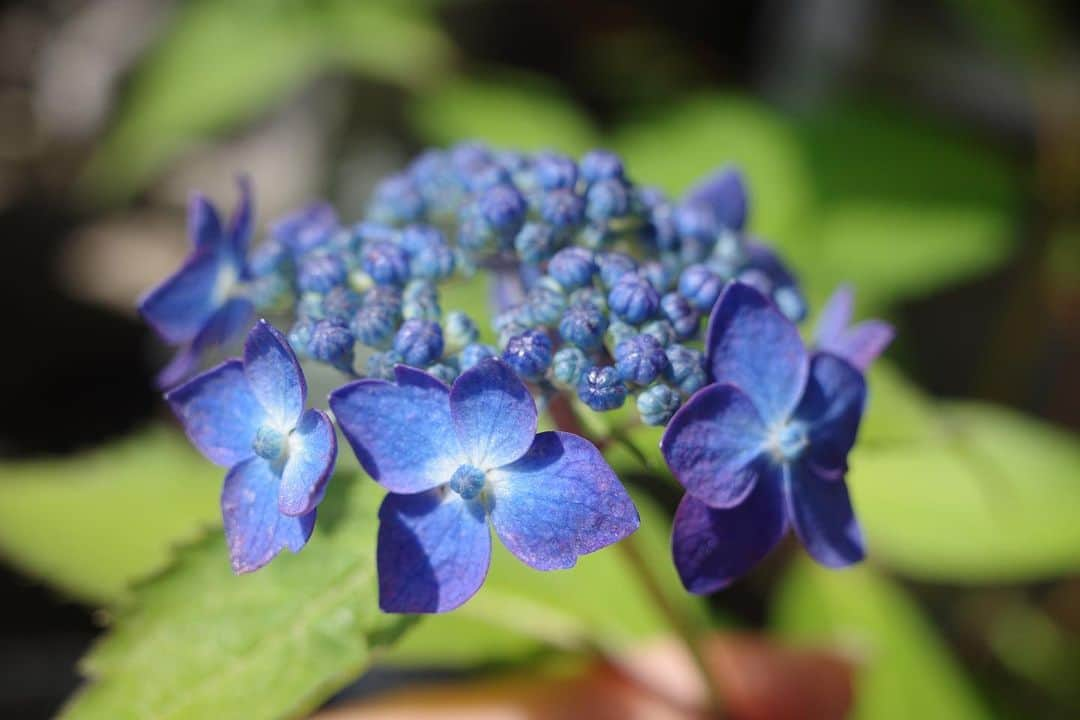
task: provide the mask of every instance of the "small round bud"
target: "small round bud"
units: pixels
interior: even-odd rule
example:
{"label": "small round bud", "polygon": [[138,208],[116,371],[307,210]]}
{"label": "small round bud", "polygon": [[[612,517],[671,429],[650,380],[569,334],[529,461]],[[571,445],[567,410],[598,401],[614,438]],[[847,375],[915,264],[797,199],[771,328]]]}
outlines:
{"label": "small round bud", "polygon": [[704,359],[702,353],[682,345],[673,345],[667,349],[666,353],[670,364],[669,376],[674,384],[683,393],[688,395],[692,394],[706,385],[708,380],[704,365]]}
{"label": "small round bud", "polygon": [[552,258],[548,267],[548,273],[564,288],[568,291],[591,285],[593,276],[597,271],[593,253],[586,249],[575,246],[571,246],[558,251]]}
{"label": "small round bud", "polygon": [[345,262],[340,256],[330,254],[320,251],[316,251],[303,256],[298,262],[297,271],[297,285],[301,292],[325,293],[335,286],[345,284],[348,274]]}
{"label": "small round bud", "polygon": [[313,333],[316,320],[301,317],[290,329],[287,337],[290,345],[297,355],[303,357],[309,357],[308,348]]}
{"label": "small round bud", "polygon": [[537,183],[542,190],[551,190],[565,188],[573,188],[577,181],[578,169],[573,160],[565,156],[552,153],[541,153],[536,158],[533,169]]}
{"label": "small round bud", "polygon": [[538,324],[549,326],[555,325],[559,320],[567,306],[567,299],[562,293],[556,292],[546,287],[534,286],[528,293],[527,301],[528,311],[533,321]]}
{"label": "small round bud", "polygon": [[291,258],[291,253],[285,243],[275,238],[270,237],[253,250],[248,261],[248,267],[254,276],[259,277],[277,272],[287,266]]}
{"label": "small round bud", "polygon": [[672,291],[661,298],[661,313],[671,324],[679,340],[688,340],[694,338],[699,331],[701,315],[699,311],[694,308],[685,297]]}
{"label": "small round bud", "polygon": [[458,356],[458,364],[462,372],[471,368],[485,360],[498,357],[498,350],[490,345],[475,343],[464,346]]}
{"label": "small round bud", "polygon": [[578,348],[570,346],[564,346],[554,354],[552,365],[552,374],[555,382],[564,387],[572,388],[577,386],[582,374],[591,364],[584,352]]}
{"label": "small round bud", "polygon": [[509,339],[501,357],[518,375],[527,380],[536,380],[542,377],[548,368],[552,360],[552,344],[546,333],[536,330],[528,330]]}
{"label": "small round bud", "polygon": [[616,362],[615,366],[620,376],[625,382],[640,385],[647,385],[669,370],[669,363],[663,345],[652,335],[640,334],[618,343],[614,354]]}
{"label": "small round bud", "polygon": [[591,350],[600,346],[605,332],[608,326],[607,318],[603,311],[590,304],[575,304],[570,307],[561,318],[558,328],[561,336],[565,341],[586,350]]}
{"label": "small round bud", "polygon": [[395,244],[383,240],[369,245],[364,250],[362,256],[362,266],[365,272],[379,285],[403,285],[409,278],[409,257],[403,248]]}
{"label": "small round bud", "polygon": [[633,326],[621,321],[617,320],[610,323],[608,329],[605,334],[605,345],[612,351],[623,341],[637,335],[637,331]]}
{"label": "small round bud", "polygon": [[721,229],[712,210],[707,204],[698,202],[691,202],[680,205],[674,212],[674,222],[678,234],[684,238],[694,238],[708,243],[710,247]]}
{"label": "small round bud", "polygon": [[678,291],[695,308],[706,312],[710,311],[718,298],[724,286],[723,279],[704,265],[698,264],[686,267],[679,278]]}
{"label": "small round bud", "polygon": [[630,196],[626,187],[621,181],[613,179],[599,181],[592,185],[586,193],[586,218],[595,223],[605,223],[613,219],[626,216],[630,210]]}
{"label": "small round bud", "polygon": [[386,346],[394,335],[400,315],[392,306],[380,304],[371,304],[363,307],[355,313],[350,323],[350,328],[358,342],[364,345],[377,348]]}
{"label": "small round bud", "polygon": [[653,317],[658,312],[660,301],[659,294],[646,279],[634,273],[627,273],[621,276],[612,287],[608,295],[608,306],[615,315],[630,324],[639,324]]}
{"label": "small round bud", "polygon": [[642,264],[640,272],[653,286],[659,292],[664,293],[671,289],[676,283],[678,276],[678,264],[664,262],[657,260],[652,260]]}
{"label": "small round bud", "polygon": [[308,353],[314,359],[331,365],[347,372],[351,371],[353,358],[354,338],[345,326],[328,320],[320,320],[315,323],[308,346]]}
{"label": "small round bud", "polygon": [[639,413],[644,424],[652,426],[661,426],[667,423],[681,404],[681,399],[678,392],[665,384],[657,384],[647,388],[637,396],[636,402]]}
{"label": "small round bud", "polygon": [[602,283],[606,288],[611,289],[619,279],[626,274],[635,272],[638,264],[629,256],[623,253],[615,252],[597,253],[596,261]]}
{"label": "small round bud", "polygon": [[417,319],[407,319],[394,336],[393,348],[401,357],[405,364],[415,367],[422,368],[433,363],[442,356],[444,347],[442,332],[438,323],[432,321]]}
{"label": "small round bud", "polygon": [[609,179],[622,179],[624,175],[624,167],[622,161],[616,153],[605,150],[592,150],[584,155],[580,163],[581,175],[586,182],[591,183]]}
{"label": "small round bud", "polygon": [[557,232],[565,232],[580,225],[584,217],[584,200],[569,189],[556,189],[545,194],[541,200],[539,211],[541,218],[550,225]]}
{"label": "small round bud", "polygon": [[423,198],[409,177],[403,173],[386,178],[376,187],[368,213],[372,220],[393,225],[398,225],[421,221],[425,211],[425,204]]}
{"label": "small round bud", "polygon": [[550,257],[556,246],[556,237],[550,226],[543,224],[531,222],[527,222],[518,233],[514,242],[515,251],[519,259],[524,263],[535,264],[542,262]]}
{"label": "small round bud", "polygon": [[394,367],[404,361],[401,355],[392,350],[375,353],[369,356],[365,365],[365,376],[373,378],[388,380],[394,380]]}
{"label": "small round bud", "polygon": [[451,365],[447,363],[436,363],[425,368],[425,372],[448,385],[452,384],[458,375],[456,369]]}
{"label": "small round bud", "polygon": [[499,238],[507,241],[513,238],[520,230],[524,221],[527,207],[524,199],[517,189],[510,185],[496,185],[484,191],[477,201],[478,210],[481,216],[488,224]]}
{"label": "small round bud", "polygon": [[582,305],[589,305],[606,314],[608,309],[605,293],[593,287],[585,287],[574,291],[569,298],[569,306]]}
{"label": "small round bud", "polygon": [[797,323],[805,319],[807,312],[807,304],[797,288],[793,286],[784,286],[776,289],[773,294],[774,301],[783,314],[790,320]]}
{"label": "small round bud", "polygon": [[347,324],[362,304],[362,298],[359,294],[344,286],[337,286],[329,290],[322,298],[322,316],[340,324]]}
{"label": "small round bud", "polygon": [[460,311],[453,311],[447,314],[444,325],[444,337],[447,352],[453,353],[461,350],[470,344],[475,343],[478,337],[478,330],[475,324],[468,315]]}
{"label": "small round bud", "polygon": [[673,344],[679,340],[677,333],[671,323],[665,319],[651,321],[641,327],[641,333],[654,337],[662,346],[666,347]]}
{"label": "small round bud", "polygon": [[622,406],[625,401],[627,393],[626,387],[613,366],[593,366],[581,374],[577,389],[578,395],[582,402],[595,411],[602,411],[613,410]]}

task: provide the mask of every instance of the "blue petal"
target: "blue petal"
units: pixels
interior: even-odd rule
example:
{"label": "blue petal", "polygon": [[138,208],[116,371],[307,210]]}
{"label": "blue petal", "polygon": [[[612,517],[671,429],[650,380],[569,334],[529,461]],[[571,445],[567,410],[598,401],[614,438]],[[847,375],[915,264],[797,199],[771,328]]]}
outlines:
{"label": "blue petal", "polygon": [[833,292],[824,305],[819,316],[815,330],[815,344],[819,346],[827,345],[837,340],[848,326],[853,316],[854,296],[852,288],[847,285],[842,285]]}
{"label": "blue petal", "polygon": [[305,407],[307,389],[304,376],[294,353],[283,335],[264,320],[260,320],[249,333],[244,348],[244,371],[253,393],[281,431],[291,430]]}
{"label": "blue petal", "polygon": [[809,445],[805,455],[821,474],[836,479],[841,478],[846,470],[846,456],[854,445],[866,398],[866,384],[863,375],[843,359],[826,353],[817,353],[812,357],[810,374],[804,395],[795,413],[795,418],[807,424]]}
{"label": "blue petal", "polygon": [[253,206],[251,179],[243,175],[237,178],[237,183],[240,195],[239,201],[230,220],[228,232],[228,237],[230,248],[239,262],[243,262],[248,250],[253,227]]}
{"label": "blue petal", "polygon": [[188,258],[179,270],[147,294],[140,303],[139,310],[148,323],[169,343],[180,344],[192,341],[214,313],[225,301],[229,290],[238,277],[237,269],[213,248],[205,247],[197,250]]}
{"label": "blue petal", "polygon": [[701,203],[708,207],[715,217],[723,226],[736,230],[741,230],[745,224],[748,211],[748,194],[742,174],[736,168],[728,167],[718,171],[695,186],[687,193],[686,202]]}
{"label": "blue petal", "polygon": [[166,399],[182,423],[190,439],[207,458],[221,466],[231,466],[254,455],[253,443],[257,430],[266,420],[265,412],[251,391],[244,375],[241,360],[230,360],[204,373],[166,394]]}
{"label": "blue petal", "polygon": [[413,493],[425,491],[447,482],[464,459],[450,416],[449,389],[441,382],[421,371],[399,365],[396,370],[397,384],[379,380],[362,380],[351,383],[330,394],[329,404],[345,436],[365,470],[380,484],[395,493]]}
{"label": "blue petal", "polygon": [[394,613],[437,613],[452,610],[471,598],[481,586],[487,573],[491,554],[490,532],[481,505],[440,488],[416,495],[388,494],[380,507],[377,558],[381,610]]}
{"label": "blue petal", "polygon": [[716,383],[732,383],[742,390],[753,402],[767,427],[786,420],[798,402],[805,384],[808,370],[808,356],[796,326],[781,313],[773,303],[756,290],[742,283],[732,282],[725,288],[710,317],[706,343],[707,364]]}
{"label": "blue petal", "polygon": [[856,369],[865,372],[872,363],[891,343],[895,335],[892,325],[880,320],[867,320],[848,328],[832,341],[819,343],[819,349],[840,356],[852,364]]}
{"label": "blue petal", "polygon": [[548,570],[573,567],[578,556],[598,550],[625,538],[639,527],[639,517],[634,504],[614,473],[593,444],[581,437],[565,432],[545,432],[539,434],[525,455],[512,464],[488,472],[492,505],[491,514],[496,533],[511,552],[525,563],[537,569]]}
{"label": "blue petal", "polygon": [[694,594],[707,594],[720,590],[750,570],[776,546],[786,532],[787,522],[779,468],[775,467],[769,477],[763,479],[741,505],[725,509],[711,508],[689,494],[684,497],[675,514],[672,539],[674,562],[685,587]]}
{"label": "blue petal", "polygon": [[159,388],[166,389],[180,382],[198,363],[203,354],[210,348],[223,345],[237,335],[247,326],[254,311],[252,303],[247,298],[232,298],[216,311],[211,316],[192,342],[180,350],[174,358],[158,375],[156,380]]}
{"label": "blue petal", "polygon": [[296,516],[306,514],[315,508],[322,500],[326,486],[333,472],[337,449],[336,436],[332,422],[322,410],[310,409],[302,414],[289,438],[289,454],[283,469],[278,497],[279,511],[285,515]]}
{"label": "blue petal", "polygon": [[767,439],[767,429],[750,399],[737,388],[729,384],[714,384],[697,392],[672,417],[661,439],[660,447],[670,469],[689,493],[712,507],[730,507],[741,503],[758,480],[759,470],[754,461],[763,454]]}
{"label": "blue petal", "polygon": [[534,401],[527,388],[508,365],[498,360],[490,360],[481,363],[463,373],[454,383],[450,392],[450,405],[451,415],[460,445],[474,466],[486,469],[508,464],[524,455],[532,443],[537,428],[537,413]]}
{"label": "blue petal", "polygon": [[253,456],[232,468],[226,477],[221,500],[225,532],[233,570],[237,573],[251,572],[267,565],[283,548],[298,553],[310,538],[316,519],[315,511],[299,517],[283,516],[278,510],[278,487],[279,479],[267,460]]}
{"label": "blue petal", "polygon": [[222,238],[222,224],[216,209],[208,199],[201,193],[193,193],[190,199],[188,209],[188,231],[191,242],[196,249],[204,247],[218,247]]}
{"label": "blue petal", "polygon": [[788,512],[797,534],[810,555],[819,563],[828,567],[843,567],[862,560],[865,555],[862,532],[854,513],[845,483],[821,476],[808,463],[799,462],[787,467],[786,495]]}

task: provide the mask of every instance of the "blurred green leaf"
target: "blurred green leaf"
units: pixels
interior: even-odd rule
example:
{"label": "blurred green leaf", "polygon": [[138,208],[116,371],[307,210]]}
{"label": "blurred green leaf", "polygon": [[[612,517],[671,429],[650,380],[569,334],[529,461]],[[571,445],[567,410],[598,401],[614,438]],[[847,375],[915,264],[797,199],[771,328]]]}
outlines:
{"label": "blurred green leaf", "polygon": [[849,652],[862,666],[857,675],[855,719],[878,720],[919,718],[923,720],[963,720],[990,717],[971,684],[931,626],[903,590],[867,566],[839,571],[820,568],[804,557],[791,566],[775,600],[772,618],[774,627],[788,638],[816,643],[829,642]]}
{"label": "blurred green leaf", "polygon": [[812,214],[813,186],[802,148],[792,126],[768,106],[747,98],[732,96],[701,96],[649,116],[635,119],[615,134],[611,144],[625,156],[631,176],[643,183],[660,187],[677,197],[708,173],[728,163],[734,163],[744,171],[750,190],[750,228],[783,248],[794,245],[805,230],[802,223]]}
{"label": "blurred green leaf", "polygon": [[218,497],[223,471],[199,456],[178,431],[158,426],[110,447],[62,459],[0,464],[0,553],[24,571],[45,580],[66,593],[93,604],[117,601],[133,579],[145,575],[165,564],[173,544],[194,538],[202,527],[220,523]]}
{"label": "blurred green leaf", "polygon": [[[545,648],[574,649],[597,647],[614,650],[645,637],[672,630],[657,611],[619,548],[611,547],[580,558],[574,569],[542,573],[528,568],[497,543],[486,583],[475,597],[454,613],[426,618],[384,657],[391,664],[459,666],[523,660]],[[699,598],[683,593],[669,557],[670,520],[650,500],[636,493],[635,500],[643,521],[634,538],[637,548],[658,575],[663,586],[672,590],[671,600],[704,625],[706,621],[704,607]]]}
{"label": "blurred green leaf", "polygon": [[596,145],[598,137],[588,119],[558,87],[535,76],[516,74],[499,76],[488,80],[461,79],[447,83],[437,90],[415,97],[409,111],[409,117],[417,132],[426,140],[436,145],[446,145],[465,140],[480,140],[495,147],[530,151],[548,149],[578,154]]}
{"label": "blurred green leaf", "polygon": [[63,716],[75,720],[95,718],[271,718],[302,716],[360,673],[371,662],[374,650],[391,642],[412,622],[412,618],[382,614],[378,609],[374,556],[378,505],[383,493],[372,481],[340,472],[332,481],[314,535],[302,554],[284,553],[257,573],[237,577],[231,572],[224,538],[218,532],[185,549],[171,568],[138,588],[134,606],[120,615],[110,633],[85,657],[82,667],[92,680],[66,708]]}
{"label": "blurred green leaf", "polygon": [[980,403],[940,403],[929,421],[930,437],[920,442],[860,443],[852,454],[849,480],[856,509],[866,531],[871,555],[914,577],[953,582],[1027,581],[1080,571],[1080,482],[1080,445],[1076,438],[1047,424],[1006,409]]}
{"label": "blurred green leaf", "polygon": [[200,1],[181,4],[165,35],[136,72],[110,132],[92,160],[82,181],[86,191],[107,199],[120,199],[138,189],[175,156],[197,141],[250,120],[313,74],[336,66],[408,87],[430,82],[447,72],[451,47],[423,6],[379,0],[360,3],[338,0],[310,3],[293,0],[242,0],[235,2]]}

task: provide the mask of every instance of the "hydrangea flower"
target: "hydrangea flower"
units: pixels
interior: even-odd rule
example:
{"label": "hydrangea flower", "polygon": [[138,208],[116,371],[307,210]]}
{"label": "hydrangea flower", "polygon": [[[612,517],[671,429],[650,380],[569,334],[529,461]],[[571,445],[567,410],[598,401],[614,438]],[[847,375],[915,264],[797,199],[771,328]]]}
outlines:
{"label": "hydrangea flower", "polygon": [[837,355],[845,359],[864,373],[869,366],[890,344],[895,334],[892,326],[882,320],[870,319],[851,326],[854,304],[854,294],[850,286],[841,286],[830,296],[822,310],[815,332],[815,345],[819,350]]}
{"label": "hydrangea flower", "polygon": [[177,271],[148,293],[139,303],[139,312],[164,341],[182,348],[158,376],[159,387],[171,387],[188,375],[208,348],[222,344],[236,335],[249,324],[255,308],[249,299],[234,295],[234,290],[247,275],[246,256],[252,228],[252,204],[250,183],[242,177],[239,182],[240,200],[227,226],[223,225],[216,208],[201,193],[193,195],[188,212],[188,228],[193,250]]}
{"label": "hydrangea flower", "polygon": [[332,393],[329,404],[364,469],[389,492],[381,507],[377,557],[381,608],[387,612],[444,612],[458,607],[479,590],[487,572],[491,551],[489,523],[505,546],[524,563],[541,571],[572,567],[577,558],[625,538],[640,524],[633,502],[593,444],[565,431],[536,433],[538,412],[526,386],[502,360],[487,360],[461,374],[450,388],[422,371],[402,365],[395,367],[396,383],[371,379],[356,381]]}
{"label": "hydrangea flower", "polygon": [[336,435],[327,413],[314,409],[305,410],[307,383],[287,340],[264,320],[260,320],[247,336],[243,359],[232,359],[196,377],[165,395],[194,445],[212,462],[228,468],[221,500],[225,531],[234,572],[249,573],[269,563],[284,547],[296,553],[305,545],[314,527],[317,512],[336,459]]}
{"label": "hydrangea flower", "polygon": [[859,561],[864,555],[863,539],[845,485],[846,455],[854,444],[865,401],[866,387],[862,373],[847,360],[827,352],[808,352],[797,329],[771,301],[749,285],[733,282],[724,290],[711,315],[706,342],[707,366],[714,382],[691,397],[671,419],[661,440],[661,449],[672,471],[688,491],[676,513],[673,535],[674,562],[687,589],[698,594],[720,589],[755,565],[780,541],[790,523],[812,557],[825,566],[840,567]]}

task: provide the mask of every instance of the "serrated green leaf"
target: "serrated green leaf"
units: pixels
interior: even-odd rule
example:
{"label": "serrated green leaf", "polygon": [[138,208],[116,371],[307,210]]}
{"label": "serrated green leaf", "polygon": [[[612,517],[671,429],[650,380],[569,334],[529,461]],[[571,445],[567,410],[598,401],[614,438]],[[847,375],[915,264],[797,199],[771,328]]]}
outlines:
{"label": "serrated green leaf", "polygon": [[952,582],[1028,581],[1080,571],[1080,466],[1080,444],[1074,436],[1019,413],[984,403],[943,403],[934,410],[930,438],[922,441],[857,445],[852,455],[849,480],[856,509],[866,531],[870,555],[913,577]]}
{"label": "serrated green leaf", "polygon": [[[427,618],[385,656],[388,663],[422,666],[457,666],[525,660],[543,649],[577,649],[596,646],[614,651],[644,637],[672,631],[664,617],[659,613],[619,548],[613,546],[581,558],[573,569],[542,573],[528,568],[497,543],[490,571],[483,587],[473,599],[453,613]],[[671,590],[671,601],[694,620],[705,625],[705,610],[699,598],[683,593],[671,561],[669,545],[670,520],[646,497],[634,495],[643,523],[632,540],[665,587]]]}
{"label": "serrated green leaf", "polygon": [[218,497],[224,472],[201,458],[177,430],[158,426],[109,447],[61,459],[6,463],[0,466],[0,554],[27,573],[41,578],[71,596],[94,604],[114,602],[122,596],[131,581],[164,565],[174,545],[220,523]]}
{"label": "serrated green leaf", "polygon": [[530,151],[534,150],[553,149],[576,154],[583,152],[596,144],[596,133],[588,119],[557,87],[535,76],[517,74],[500,76],[487,80],[463,79],[447,83],[437,91],[417,97],[410,106],[409,115],[413,126],[422,137],[434,144],[446,145],[465,140],[479,140],[495,147]]}
{"label": "serrated green leaf", "polygon": [[772,624],[783,635],[794,640],[831,643],[850,653],[861,666],[857,676],[854,718],[880,720],[919,718],[923,720],[964,720],[990,717],[974,689],[928,621],[901,588],[867,566],[838,571],[822,568],[803,557],[791,566],[773,605]]}
{"label": "serrated green leaf", "polygon": [[123,612],[106,638],[95,647],[81,665],[92,680],[65,709],[63,716],[72,720],[142,718],[166,720],[242,717],[252,719],[300,716],[360,673],[371,662],[376,649],[394,640],[413,620],[407,617],[382,614],[378,608],[374,557],[378,505],[384,493],[372,481],[341,472],[333,478],[314,535],[302,553],[284,553],[263,570],[246,576],[232,575],[223,538],[219,532],[185,549],[170,569],[138,588],[133,609]]}

